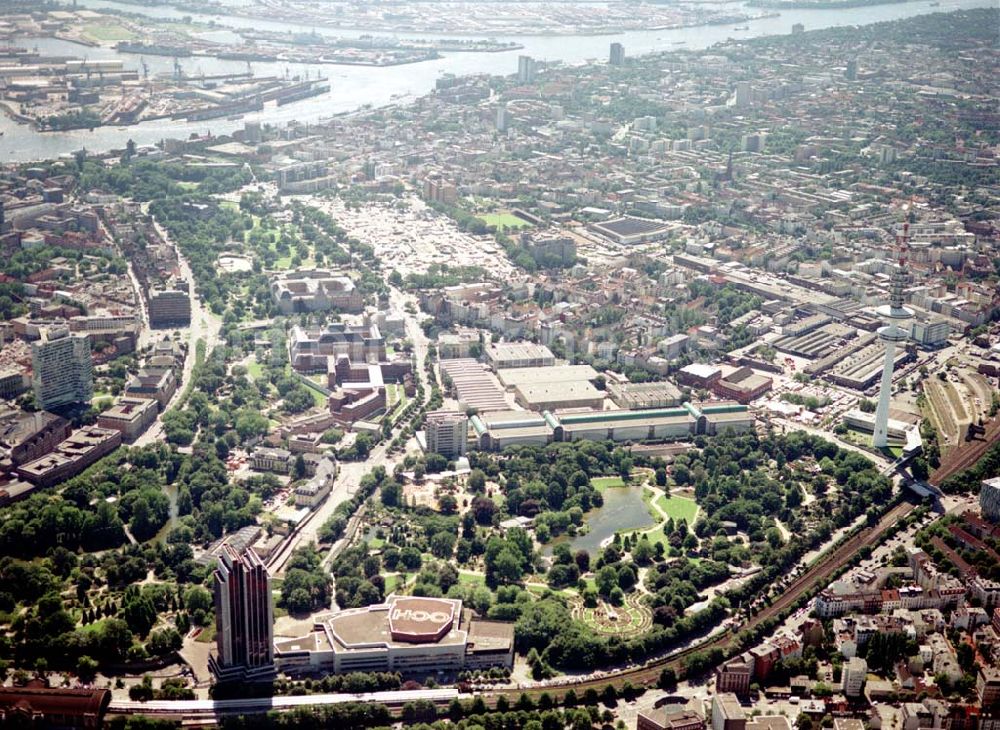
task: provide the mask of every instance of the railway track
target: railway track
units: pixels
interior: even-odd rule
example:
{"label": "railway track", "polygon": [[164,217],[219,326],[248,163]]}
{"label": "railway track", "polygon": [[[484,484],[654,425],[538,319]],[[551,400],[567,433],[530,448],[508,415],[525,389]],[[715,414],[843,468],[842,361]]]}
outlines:
{"label": "railway track", "polygon": [[[740,631],[751,630],[763,623],[777,617],[794,604],[812,588],[825,585],[836,572],[848,564],[862,548],[876,544],[883,535],[917,507],[905,500],[887,512],[875,526],[864,528],[845,542],[819,558],[807,571],[797,578],[770,604],[739,628]],[[734,652],[734,630],[730,628],[708,641],[667,654],[642,666],[623,670],[595,679],[576,681],[570,680],[541,687],[523,688],[504,688],[485,693],[484,697],[494,704],[501,695],[510,700],[524,693],[533,698],[543,693],[565,692],[571,689],[579,693],[591,688],[599,691],[610,684],[619,689],[626,681],[636,686],[655,686],[663,669],[671,668],[682,678],[686,660],[696,653],[720,649],[728,656]]]}
{"label": "railway track", "polygon": [[992,445],[1000,441],[1000,418],[996,418],[986,423],[986,433],[984,439],[966,443],[961,443],[949,451],[943,460],[941,465],[931,476],[931,482],[937,485],[953,475],[971,467],[981,458]]}

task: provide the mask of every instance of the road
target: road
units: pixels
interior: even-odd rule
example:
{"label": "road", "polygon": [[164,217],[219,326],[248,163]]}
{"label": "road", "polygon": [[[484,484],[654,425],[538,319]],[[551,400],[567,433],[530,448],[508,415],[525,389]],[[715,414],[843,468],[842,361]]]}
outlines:
{"label": "road", "polygon": [[[338,474],[331,494],[319,507],[304,518],[296,528],[268,560],[267,566],[272,576],[281,576],[291,555],[298,547],[316,542],[319,529],[335,512],[338,506],[352,497],[356,492],[364,475],[381,465],[391,474],[398,457],[387,453],[393,436],[383,440],[373,448],[367,460],[359,462],[340,462]],[[415,372],[424,378],[423,367],[428,353],[429,341],[420,326],[418,315],[405,312],[408,304],[413,311],[418,311],[415,297],[404,293],[398,289],[390,287],[390,304],[394,310],[404,313],[406,334],[413,346]],[[430,387],[425,385],[422,402],[426,402],[430,395]]]}
{"label": "road", "polygon": [[[221,319],[212,313],[201,299],[195,289],[194,278],[188,262],[179,249],[170,239],[166,231],[156,221],[155,225],[159,235],[173,246],[177,254],[179,271],[182,277],[191,284],[191,323],[189,327],[178,329],[187,341],[187,349],[178,389],[165,408],[164,413],[178,403],[191,379],[196,359],[197,343],[204,340],[206,356],[218,345],[221,328]],[[154,424],[136,440],[135,446],[143,446],[163,440],[162,413]],[[148,327],[148,316],[144,323],[143,334],[150,338],[143,344],[150,344],[164,331],[154,330]]]}

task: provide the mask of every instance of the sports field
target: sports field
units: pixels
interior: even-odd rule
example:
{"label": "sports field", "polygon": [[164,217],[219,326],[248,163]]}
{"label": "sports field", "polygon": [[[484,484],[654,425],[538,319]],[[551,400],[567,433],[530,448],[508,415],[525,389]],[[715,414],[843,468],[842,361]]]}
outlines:
{"label": "sports field", "polygon": [[499,213],[490,213],[479,216],[481,220],[489,226],[495,226],[498,231],[509,230],[516,230],[529,227],[532,225],[510,213],[504,212]]}

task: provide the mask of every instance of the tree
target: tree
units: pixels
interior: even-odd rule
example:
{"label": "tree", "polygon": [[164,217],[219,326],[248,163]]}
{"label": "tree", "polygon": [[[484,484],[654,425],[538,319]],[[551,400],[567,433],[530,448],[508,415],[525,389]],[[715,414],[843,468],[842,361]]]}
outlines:
{"label": "tree", "polygon": [[486,479],[485,473],[480,469],[476,468],[471,471],[468,478],[468,487],[470,491],[477,493],[481,493],[485,491]]}
{"label": "tree", "polygon": [[91,682],[95,678],[98,664],[94,659],[86,655],[82,655],[77,659],[76,672],[81,681],[86,682]]}
{"label": "tree", "polygon": [[509,547],[505,547],[497,556],[493,562],[493,568],[492,573],[499,582],[508,583],[516,583],[522,578],[523,570],[520,558]]}
{"label": "tree", "polygon": [[306,462],[303,454],[299,453],[295,460],[293,470],[293,479],[300,480],[306,477]]}
{"label": "tree", "polygon": [[439,509],[442,514],[448,515],[453,514],[457,511],[458,503],[456,497],[449,493],[444,493],[438,500]]}
{"label": "tree", "polygon": [[184,606],[190,613],[200,609],[205,612],[212,610],[213,604],[212,594],[202,586],[197,585],[189,587],[184,595]]}
{"label": "tree", "polygon": [[136,586],[130,586],[126,591],[123,601],[123,616],[130,630],[140,636],[145,636],[156,622],[157,612],[150,598],[142,593]]}

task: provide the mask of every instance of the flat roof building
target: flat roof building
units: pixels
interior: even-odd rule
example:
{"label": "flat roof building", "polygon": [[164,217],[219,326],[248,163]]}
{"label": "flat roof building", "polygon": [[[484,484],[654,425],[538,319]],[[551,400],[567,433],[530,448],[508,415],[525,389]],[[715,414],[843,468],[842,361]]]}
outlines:
{"label": "flat roof building", "polygon": [[545,346],[527,342],[502,342],[489,344],[484,349],[484,360],[494,372],[508,368],[538,367],[555,365],[555,357],[549,348]]}
{"label": "flat roof building", "polygon": [[722,377],[722,370],[718,366],[701,363],[692,363],[678,370],[677,379],[679,383],[693,387],[702,388],[707,388]]}
{"label": "flat roof building", "polygon": [[635,383],[609,383],[607,389],[612,400],[622,409],[639,410],[676,407],[680,402],[681,396],[680,388],[668,381]]}
{"label": "flat roof building", "polygon": [[713,697],[711,714],[712,724],[712,730],[745,730],[746,724],[746,715],[739,700],[735,694],[729,693],[719,693]]}
{"label": "flat roof building", "polygon": [[475,360],[463,358],[441,362],[439,366],[441,371],[454,390],[455,396],[462,410],[472,410],[482,413],[492,411],[502,411],[510,408],[503,391],[495,376],[487,370],[483,364]]}
{"label": "flat roof building", "polygon": [[605,398],[604,392],[597,390],[589,381],[565,381],[563,382],[545,382],[534,384],[523,383],[515,387],[515,395],[517,403],[528,410],[538,411],[582,408],[601,409]]}
{"label": "flat roof building", "polygon": [[525,367],[502,369],[497,372],[498,379],[505,388],[513,389],[521,385],[533,385],[547,383],[586,382],[595,380],[598,376],[598,372],[589,365],[553,365],[538,367]]}
{"label": "flat roof building", "polygon": [[101,428],[117,430],[121,432],[123,441],[131,444],[155,422],[158,411],[157,400],[146,398],[120,397],[115,404],[100,414],[97,423]]}
{"label": "flat roof building", "polygon": [[79,473],[120,446],[122,442],[122,435],[119,431],[95,426],[88,426],[77,430],[56,446],[55,450],[35,460],[19,466],[16,471],[19,476],[34,484],[48,486],[61,482]]}
{"label": "flat roof building", "polygon": [[353,672],[398,671],[406,673],[428,673],[461,669],[465,667],[513,666],[513,625],[496,622],[481,622],[471,617],[471,612],[463,611],[462,600],[392,595],[382,604],[340,611],[319,622],[315,630],[303,637],[279,639],[275,644],[277,668],[288,674],[323,672],[340,673]]}
{"label": "flat roof building", "polygon": [[620,218],[591,224],[587,226],[593,231],[610,240],[623,245],[630,245],[661,240],[669,235],[672,226],[661,221],[628,216]]}

